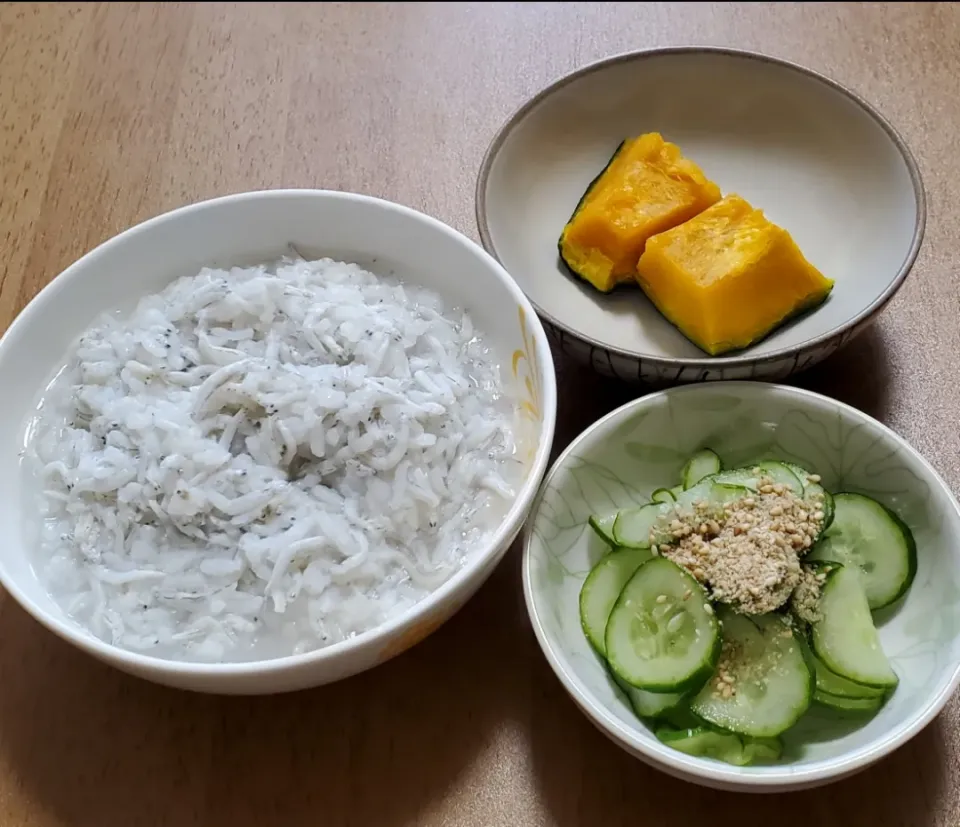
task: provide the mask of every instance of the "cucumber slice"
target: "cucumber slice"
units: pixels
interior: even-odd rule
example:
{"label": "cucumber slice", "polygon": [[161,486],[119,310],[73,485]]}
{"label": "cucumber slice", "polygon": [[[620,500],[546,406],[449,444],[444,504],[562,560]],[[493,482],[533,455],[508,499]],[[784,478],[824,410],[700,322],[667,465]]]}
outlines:
{"label": "cucumber slice", "polygon": [[820,618],[811,628],[811,643],[814,653],[830,671],[853,682],[879,688],[893,687],[898,683],[898,679],[882,649],[856,567],[840,566],[828,575],[823,587],[818,607]]}
{"label": "cucumber slice", "polygon": [[802,566],[804,568],[811,569],[818,573],[822,573],[825,577],[827,575],[843,564],[833,561],[827,561],[804,559]]}
{"label": "cucumber slice", "polygon": [[705,727],[682,729],[662,727],[656,730],[657,738],[666,745],[691,756],[714,759],[737,766],[746,766],[757,763],[778,760],[782,752],[782,745],[779,739],[744,739],[734,733],[724,733]]}
{"label": "cucumber slice", "polygon": [[691,488],[706,477],[719,473],[722,466],[719,456],[709,448],[703,448],[695,453],[688,461],[681,472],[681,482],[685,490]]}
{"label": "cucumber slice", "polygon": [[613,527],[613,535],[615,543],[620,546],[637,549],[648,549],[650,545],[650,534],[659,518],[673,508],[672,503],[649,503],[644,505],[622,510],[617,514]]}
{"label": "cucumber slice", "polygon": [[818,493],[822,499],[821,508],[824,513],[824,520],[822,531],[826,529],[832,523],[834,514],[834,503],[832,495],[824,489],[821,484],[810,481],[811,472],[799,465],[788,462],[783,462],[797,477],[804,486],[804,499],[811,500]]}
{"label": "cucumber slice", "polygon": [[663,712],[659,717],[664,724],[675,729],[682,729],[697,728],[705,725],[705,723],[691,712],[687,703],[684,702],[674,707]]}
{"label": "cucumber slice", "polygon": [[821,508],[824,513],[824,519],[820,536],[832,525],[835,517],[835,501],[833,495],[824,489],[818,484],[809,484],[805,491],[805,497],[809,498],[812,489],[818,489],[821,496]]}
{"label": "cucumber slice", "polygon": [[588,640],[601,655],[605,656],[604,636],[609,616],[624,586],[642,564],[652,556],[648,550],[626,549],[617,549],[603,557],[594,567],[587,576],[580,591],[579,604],[581,625]]}
{"label": "cucumber slice", "polygon": [[830,562],[805,560],[801,565],[801,578],[791,594],[789,599],[788,608],[793,618],[801,627],[805,628],[811,623],[818,619],[819,613],[818,606],[823,584],[826,580],[827,575],[840,564]]}
{"label": "cucumber slice", "polygon": [[790,627],[780,615],[771,614],[748,618],[727,609],[720,609],[724,646],[719,672],[724,671],[732,680],[732,692],[724,695],[715,676],[691,701],[691,711],[709,723],[728,731],[756,737],[770,737],[778,735],[792,726],[809,707],[814,690],[813,676],[804,658],[801,646]]}
{"label": "cucumber slice", "polygon": [[621,690],[626,696],[635,714],[642,719],[653,719],[668,715],[683,704],[685,696],[678,693],[655,693],[635,688],[621,679],[616,673],[610,670],[611,676]]}
{"label": "cucumber slice", "polygon": [[771,479],[775,483],[779,483],[789,487],[798,496],[802,496],[804,489],[803,484],[794,472],[784,463],[777,461],[764,461],[757,464],[720,472],[713,477],[715,482],[742,486],[754,492],[758,489],[760,479],[765,476]]}
{"label": "cucumber slice", "polygon": [[759,475],[754,473],[753,466],[722,471],[711,478],[716,482],[722,484],[741,486],[746,488],[752,492],[756,492],[759,484]]}
{"label": "cucumber slice", "polygon": [[657,545],[669,545],[676,541],[669,528],[669,525],[677,511],[692,511],[698,502],[705,502],[712,508],[720,509],[726,503],[742,499],[750,495],[750,490],[740,486],[717,483],[715,477],[708,477],[691,488],[684,491],[678,495],[676,503],[661,505],[661,512],[654,520],[652,526],[652,536]]}
{"label": "cucumber slice", "polygon": [[676,501],[673,508],[668,509],[668,513],[677,510],[687,510],[692,508],[696,502],[703,500],[707,500],[714,485],[714,477],[711,476],[703,479],[693,486],[680,492],[676,496]]}
{"label": "cucumber slice", "polygon": [[824,693],[828,695],[857,700],[883,698],[886,694],[884,689],[857,684],[830,671],[822,661],[804,643],[804,653],[815,674],[816,688],[816,693]]}
{"label": "cucumber slice", "polygon": [[817,691],[831,695],[856,700],[881,699],[886,695],[885,690],[879,688],[862,685],[846,679],[830,671],[819,659],[814,656],[814,668],[816,679]]}
{"label": "cucumber slice", "polygon": [[657,729],[656,736],[663,743],[685,754],[700,758],[710,758],[737,766],[745,766],[743,745],[738,735],[731,733],[721,733],[706,727],[686,729],[675,729],[662,727]]}
{"label": "cucumber slice", "polygon": [[745,765],[773,762],[780,759],[783,749],[782,741],[778,737],[770,738],[743,738]]}
{"label": "cucumber slice", "polygon": [[614,538],[613,529],[617,514],[615,513],[611,515],[603,516],[591,515],[588,520],[590,526],[598,536],[611,546],[616,546],[617,544]]}
{"label": "cucumber slice", "polygon": [[684,491],[678,496],[674,509],[668,509],[668,511],[681,510],[692,510],[699,501],[715,507],[721,507],[725,504],[751,495],[751,491],[743,486],[718,481],[718,476],[711,476],[703,480],[691,488]]}
{"label": "cucumber slice", "polygon": [[804,493],[804,483],[785,463],[777,461],[765,461],[757,464],[762,476],[770,477],[774,484],[781,484],[791,489],[796,496],[802,497]]}
{"label": "cucumber slice", "polygon": [[884,703],[884,695],[872,698],[851,698],[834,695],[818,690],[815,694],[814,699],[817,703],[835,710],[845,712],[854,712],[866,714],[873,713],[880,709]]}
{"label": "cucumber slice", "polygon": [[811,473],[808,469],[798,464],[789,461],[781,460],[782,464],[794,473],[804,486],[805,491],[808,485],[815,485],[809,482],[808,478]]}
{"label": "cucumber slice", "polygon": [[[746,495],[750,493],[744,489],[731,486],[722,486],[715,483],[713,477],[709,477],[696,485],[679,493],[675,501],[663,502],[653,502],[621,510],[616,517],[613,528],[613,537],[615,545],[631,548],[650,548],[652,531],[658,542],[672,542],[672,535],[662,531],[669,523],[676,511],[690,509],[701,500],[719,505]],[[653,529],[662,529],[655,533]]]}
{"label": "cucumber slice", "polygon": [[[692,508],[696,501],[708,498],[713,484],[710,480],[706,480],[689,489],[680,491],[674,500],[666,502],[654,502],[621,510],[617,515],[613,529],[614,542],[618,545],[631,548],[649,548],[651,544],[651,534],[655,528],[662,529],[668,524],[676,510]],[[661,530],[655,533],[658,542],[672,542],[672,535]]]}
{"label": "cucumber slice", "polygon": [[625,681],[634,687],[660,693],[681,693],[698,689],[714,670],[720,650],[719,627],[703,589],[694,578],[680,567],[663,557],[654,557],[640,567],[624,587],[611,613],[606,627],[605,648],[611,668]]}
{"label": "cucumber slice", "polygon": [[808,557],[814,560],[828,560],[860,568],[861,581],[870,609],[875,610],[891,604],[904,595],[915,577],[917,565],[916,546],[910,530],[893,512],[871,498],[859,494],[841,493],[834,496],[835,511],[833,523],[822,535],[821,539]]}
{"label": "cucumber slice", "polygon": [[684,490],[682,484],[673,487],[668,490],[673,494],[675,500]]}
{"label": "cucumber slice", "polygon": [[672,490],[667,488],[659,488],[654,491],[651,496],[652,502],[659,503],[672,503],[676,501],[676,497]]}

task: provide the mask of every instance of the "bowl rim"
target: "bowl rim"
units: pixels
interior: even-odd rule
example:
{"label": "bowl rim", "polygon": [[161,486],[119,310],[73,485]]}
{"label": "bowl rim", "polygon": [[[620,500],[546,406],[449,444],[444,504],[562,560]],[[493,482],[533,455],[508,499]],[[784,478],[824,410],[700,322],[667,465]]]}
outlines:
{"label": "bowl rim", "polygon": [[946,494],[959,521],[960,505],[949,486],[923,455],[885,424],[854,407],[825,395],[788,385],[747,380],[732,380],[706,384],[683,385],[649,394],[625,403],[598,420],[576,436],[557,458],[544,478],[523,532],[522,580],[525,604],[539,646],[558,679],[595,726],[619,745],[643,757],[659,769],[683,776],[693,776],[710,786],[727,785],[731,788],[755,788],[759,791],[778,792],[787,787],[810,787],[836,780],[864,768],[886,756],[913,738],[939,714],[960,685],[960,662],[955,663],[949,681],[939,693],[928,699],[922,710],[898,730],[881,735],[872,743],[844,755],[815,762],[806,768],[788,764],[764,767],[762,774],[749,767],[735,767],[683,754],[657,742],[649,743],[637,737],[634,730],[609,712],[589,691],[581,690],[571,675],[575,670],[564,667],[549,640],[536,608],[532,578],[532,557],[533,527],[544,497],[563,465],[588,436],[613,421],[630,416],[637,409],[666,396],[714,392],[724,387],[735,392],[745,387],[760,388],[793,397],[801,404],[826,404],[878,428],[882,434],[917,460],[931,478]]}
{"label": "bowl rim", "polygon": [[[492,277],[500,281],[526,314],[528,327],[541,367],[541,426],[537,448],[527,476],[496,531],[451,578],[400,615],[348,639],[310,652],[263,660],[215,663],[180,661],[135,652],[103,641],[66,616],[62,619],[44,611],[27,596],[4,566],[0,566],[0,583],[32,617],[49,630],[88,653],[112,663],[120,663],[140,673],[219,678],[285,673],[307,666],[314,667],[377,644],[378,640],[396,640],[464,590],[521,530],[548,464],[554,436],[557,404],[556,372],[546,333],[529,300],[503,266],[472,239],[438,219],[407,206],[377,197],[344,191],[303,188],[282,188],[239,192],[190,203],[159,214],[131,226],[94,247],[57,275],[34,296],[0,337],[0,354],[4,353],[20,330],[36,323],[35,319],[68,283],[84,278],[84,273],[98,266],[98,260],[116,248],[149,234],[160,225],[241,201],[266,201],[291,199],[316,199],[365,204],[372,209],[399,213],[455,241],[466,254],[478,256]],[[375,666],[400,653],[401,649],[377,660]]]}
{"label": "bowl rim", "polygon": [[531,299],[531,303],[546,322],[572,337],[602,351],[663,368],[708,370],[748,366],[774,362],[793,356],[798,362],[801,354],[843,335],[879,313],[895,294],[914,266],[924,239],[927,217],[926,193],[918,162],[906,142],[892,124],[861,96],[838,81],[799,63],[753,50],[700,45],[688,45],[627,51],[591,62],[553,81],[514,110],[496,132],[483,157],[475,185],[475,215],[482,246],[502,264],[490,231],[487,215],[487,189],[491,169],[508,137],[533,109],[550,96],[572,82],[615,65],[661,57],[703,54],[752,60],[790,70],[822,84],[839,93],[856,105],[882,129],[895,146],[905,164],[913,186],[916,210],[916,219],[909,250],[893,280],[879,296],[852,317],[821,334],[762,355],[752,355],[748,352],[726,357],[680,357],[656,356],[611,345],[581,332],[551,314]]}

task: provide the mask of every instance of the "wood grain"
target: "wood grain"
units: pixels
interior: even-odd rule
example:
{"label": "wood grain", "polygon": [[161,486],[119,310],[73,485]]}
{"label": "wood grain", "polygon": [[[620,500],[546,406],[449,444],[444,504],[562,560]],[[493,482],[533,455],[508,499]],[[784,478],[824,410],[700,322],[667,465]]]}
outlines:
{"label": "wood grain", "polygon": [[[959,391],[950,371],[960,344],[960,228],[955,181],[960,177],[960,4],[581,4],[577,3],[415,4],[6,4],[0,6],[0,321],[4,327],[44,284],[90,247],[139,220],[190,201],[244,189],[286,186],[336,187],[377,194],[424,210],[475,237],[472,187],[486,145],[506,115],[547,82],[590,60],[634,48],[695,43],[753,48],[809,65],[842,81],[870,100],[897,125],[919,158],[927,187],[930,217],[925,246],[912,276],[874,329],[799,383],[834,394],[883,419],[918,447],[955,487],[960,481]],[[598,734],[567,698],[537,649],[523,607],[516,552],[512,553],[473,602],[424,644],[371,673],[332,687],[285,697],[223,700],[159,689],[101,667],[40,629],[8,598],[0,599],[0,822],[7,827],[190,825],[468,826],[615,825],[870,824],[874,827],[956,827],[960,822],[960,740],[957,701],[911,744],[860,776],[814,793],[752,798],[706,791],[673,780],[628,757]],[[627,393],[568,365],[560,365],[562,386],[558,447]]]}

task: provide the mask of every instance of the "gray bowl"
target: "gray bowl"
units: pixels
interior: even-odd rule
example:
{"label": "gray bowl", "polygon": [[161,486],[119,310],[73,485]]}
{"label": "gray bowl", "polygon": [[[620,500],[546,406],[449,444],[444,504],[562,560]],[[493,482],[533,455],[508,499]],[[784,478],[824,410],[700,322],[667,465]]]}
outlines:
{"label": "gray bowl", "polygon": [[[677,48],[630,53],[591,64],[551,84],[512,115],[493,139],[480,170],[475,198],[481,242],[520,283],[561,352],[607,376],[653,384],[751,378],[780,379],[809,367],[837,351],[872,322],[902,284],[918,254],[925,228],[925,200],[919,168],[906,144],[889,123],[867,103],[837,83],[806,68],[755,53],[711,48]],[[582,194],[624,138],[653,130],[678,144],[726,193],[737,192],[790,232],[809,260],[836,283],[828,301],[749,348],[730,356],[710,357],[693,345],[655,309],[639,289],[619,289],[606,296],[571,276],[557,256],[557,238]]]}

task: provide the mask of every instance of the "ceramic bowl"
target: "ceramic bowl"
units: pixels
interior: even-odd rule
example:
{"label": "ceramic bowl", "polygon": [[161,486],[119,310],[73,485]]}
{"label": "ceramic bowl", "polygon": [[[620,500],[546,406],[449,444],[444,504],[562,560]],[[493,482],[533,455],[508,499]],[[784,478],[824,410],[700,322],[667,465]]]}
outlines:
{"label": "ceramic bowl", "polygon": [[[858,410],[817,394],[785,386],[748,382],[727,382],[683,386],[643,397],[612,412],[582,433],[556,461],[543,485],[525,532],[523,583],[527,606],[538,641],[562,684],[590,720],[621,747],[648,763],[675,776],[711,787],[745,791],[781,791],[819,785],[855,773],[902,745],[923,728],[943,707],[960,682],[960,508],[947,486],[930,465],[899,436]],[[686,458],[702,446],[712,446],[731,467],[767,457],[791,460],[820,472],[827,490],[857,491],[875,498],[897,512],[912,530],[918,547],[918,574],[904,602],[877,615],[882,645],[901,680],[894,694],[874,718],[845,720],[814,706],[786,736],[784,758],[776,765],[739,768],[677,752],[659,742],[648,728],[636,718],[584,636],[579,620],[578,594],[587,572],[607,549],[587,525],[588,516],[647,501],[655,488],[674,484]]]}
{"label": "ceramic bowl", "polygon": [[[25,609],[49,629],[82,650],[126,672],[172,686],[219,693],[270,693],[327,683],[374,666],[419,641],[452,615],[485,581],[520,530],[546,468],[553,436],[556,407],[555,376],[548,341],[531,305],[501,266],[477,245],[435,219],[393,203],[349,193],[306,190],[278,190],[234,195],[188,206],[147,221],[104,243],[64,271],[27,306],[0,341],[0,387],[4,387],[4,403],[0,411],[0,441],[8,447],[0,456],[0,517],[10,530],[0,550],[0,582]],[[506,383],[515,391],[523,416],[518,419],[518,443],[527,474],[515,500],[495,534],[456,575],[403,616],[349,640],[308,654],[250,663],[206,664],[172,662],[116,648],[89,634],[64,614],[36,577],[28,534],[15,528],[31,524],[30,499],[21,493],[18,448],[39,394],[75,338],[106,308],[129,309],[144,295],[157,292],[177,277],[196,274],[202,266],[250,265],[279,259],[292,244],[304,255],[354,261],[371,270],[435,289],[452,304],[468,307],[499,353]]]}
{"label": "ceramic bowl", "polygon": [[[562,351],[608,376],[654,383],[733,379],[778,379],[811,366],[843,346],[871,322],[899,288],[917,256],[925,226],[925,200],[918,166],[901,137],[869,104],[835,82],[805,68],[754,53],[706,48],[681,48],[630,53],[589,65],[555,82],[520,108],[496,134],[483,162],[476,190],[477,219],[483,244],[520,283]],[[829,301],[744,351],[721,357],[708,357],[671,325],[636,288],[621,288],[606,296],[571,275],[557,256],[557,240],[579,199],[624,138],[655,130],[678,145],[726,193],[737,192],[790,232],[809,260],[836,283]]]}

